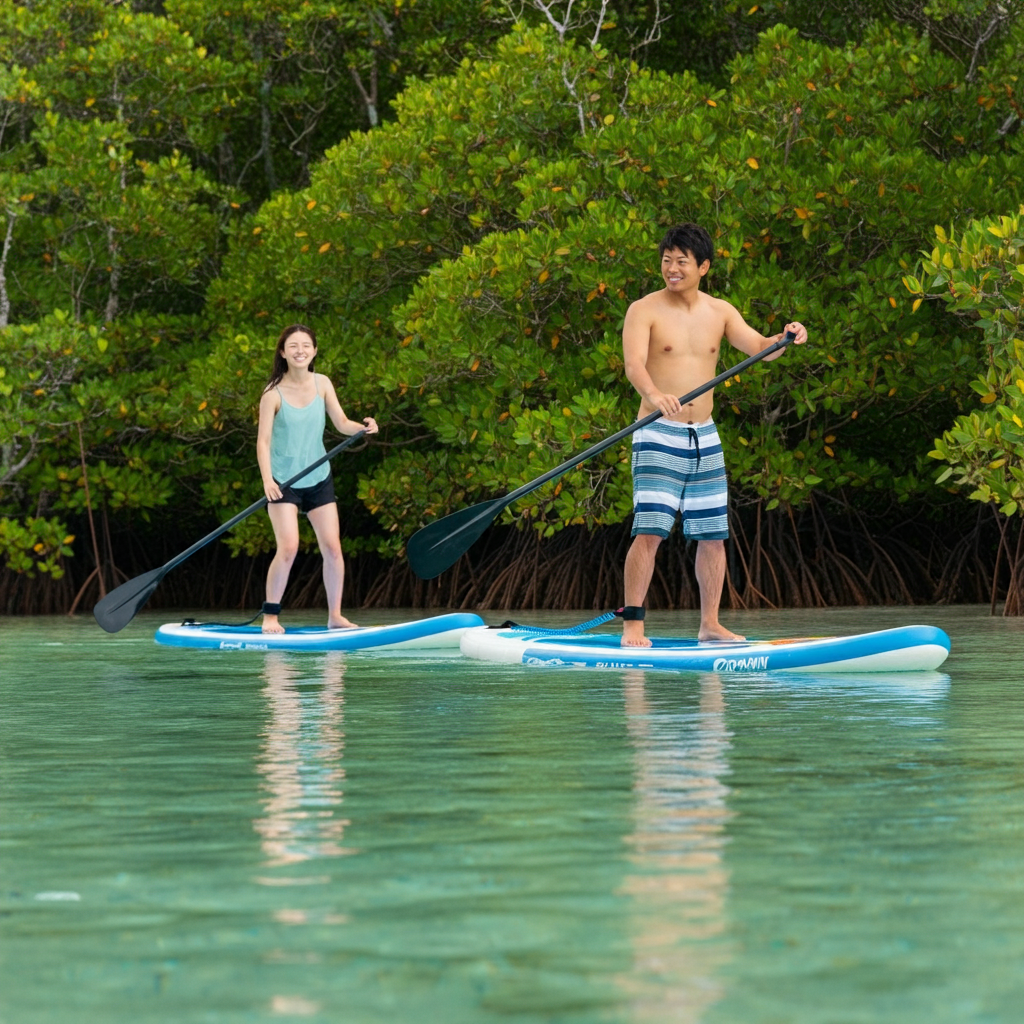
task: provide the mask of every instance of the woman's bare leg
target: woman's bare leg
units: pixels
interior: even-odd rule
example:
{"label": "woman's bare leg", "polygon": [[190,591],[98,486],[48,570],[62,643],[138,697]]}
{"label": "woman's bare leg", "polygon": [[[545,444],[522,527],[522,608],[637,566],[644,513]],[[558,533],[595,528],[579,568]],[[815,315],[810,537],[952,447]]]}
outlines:
{"label": "woman's bare leg", "polygon": [[[276,544],[276,552],[268,571],[266,586],[266,602],[273,604],[280,604],[286,588],[291,569],[298,551],[299,540],[298,517],[298,508],[293,504],[285,502],[268,504],[268,514],[273,527]],[[280,633],[285,631],[277,615],[265,613],[263,617],[262,631],[268,633]]]}
{"label": "woman's bare leg", "polygon": [[309,519],[316,533],[319,548],[323,561],[323,576],[328,605],[328,628],[351,628],[356,625],[342,615],[341,609],[344,581],[344,562],[341,545],[339,516],[336,503],[332,502],[309,511]]}

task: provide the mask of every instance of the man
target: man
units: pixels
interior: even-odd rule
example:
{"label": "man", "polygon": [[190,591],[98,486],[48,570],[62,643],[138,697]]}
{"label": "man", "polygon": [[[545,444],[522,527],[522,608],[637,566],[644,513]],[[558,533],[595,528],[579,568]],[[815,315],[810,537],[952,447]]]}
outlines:
{"label": "man", "polygon": [[[633,434],[634,539],[626,558],[623,646],[651,646],[644,634],[643,609],[660,542],[669,536],[677,514],[681,514],[684,535],[697,541],[695,572],[701,596],[700,640],[733,640],[744,639],[719,624],[718,613],[726,567],[724,540],[728,537],[726,479],[721,444],[712,419],[713,391],[707,391],[683,407],[677,399],[715,376],[722,338],[747,355],[754,355],[781,338],[782,333],[767,338],[749,326],[733,305],[699,290],[714,255],[712,240],[706,231],[693,223],[669,229],[659,246],[664,287],[630,304],[623,328],[625,373],[642,398],[638,418],[660,410],[663,416]],[[808,339],[805,327],[797,321],[786,325],[799,345]],[[776,359],[784,349],[766,359]]]}

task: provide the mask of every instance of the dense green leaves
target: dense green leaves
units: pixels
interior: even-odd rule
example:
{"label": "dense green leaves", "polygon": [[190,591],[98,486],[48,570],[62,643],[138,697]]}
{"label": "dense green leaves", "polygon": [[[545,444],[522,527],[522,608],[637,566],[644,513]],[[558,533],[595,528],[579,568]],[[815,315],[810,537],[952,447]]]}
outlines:
{"label": "dense green leaves", "polygon": [[[365,545],[396,554],[411,531],[452,509],[511,490],[631,421],[637,399],[622,374],[620,331],[627,304],[659,285],[656,243],[669,223],[695,219],[711,229],[718,250],[708,283],[766,335],[794,317],[808,324],[812,343],[719,389],[717,411],[737,500],[787,507],[826,491],[866,504],[935,494],[932,448],[951,463],[955,482],[1010,512],[1019,509],[1019,356],[1009,340],[1017,270],[1004,216],[1024,192],[1019,80],[1021,28],[990,3],[907,4],[897,25],[879,2],[840,5],[707,3],[655,25],[661,5],[522,3],[522,24],[498,40],[509,6],[495,3],[175,0],[159,5],[40,1],[0,9],[0,510],[4,556],[17,571],[56,568],[71,523],[93,508],[125,523],[169,509],[225,518],[259,493],[253,466],[254,413],[277,333],[286,322],[310,322],[322,341],[317,365],[334,379],[348,414],[380,418],[383,440],[340,471],[343,511]],[[616,524],[630,513],[628,444],[572,472],[503,513],[547,536],[568,525]],[[251,554],[269,548],[267,522],[254,516],[228,543]],[[937,222],[954,228],[919,271],[919,254]],[[706,67],[725,35],[750,45]],[[679,47],[682,28],[708,48]]]}
{"label": "dense green leaves", "polygon": [[922,279],[907,277],[904,284],[912,294],[936,296],[964,322],[968,330],[979,326],[984,337],[985,358],[970,385],[975,393],[974,408],[962,416],[936,442],[931,457],[950,463],[937,480],[955,488],[968,488],[971,499],[996,504],[1005,516],[1024,515],[1024,206],[1015,214],[971,222],[959,236],[936,226],[936,245],[921,263]]}

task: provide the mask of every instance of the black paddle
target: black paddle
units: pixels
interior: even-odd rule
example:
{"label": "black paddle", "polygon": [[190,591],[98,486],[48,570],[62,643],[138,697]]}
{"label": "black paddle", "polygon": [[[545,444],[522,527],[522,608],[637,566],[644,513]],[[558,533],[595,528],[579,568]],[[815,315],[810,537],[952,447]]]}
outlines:
{"label": "black paddle", "polygon": [[[268,504],[268,499],[264,496],[162,566],[132,579],[113,590],[94,606],[94,616],[101,627],[111,633],[116,633],[129,623],[143,606],[166,574],[208,543],[220,536],[254,512]],[[289,486],[339,453],[365,434],[365,430],[360,430],[336,446],[315,462],[284,482],[281,487]]]}
{"label": "black paddle", "polygon": [[[423,579],[433,579],[453,564],[474,542],[504,508],[542,485],[555,479],[617,443],[637,430],[663,416],[659,410],[640,419],[557,467],[502,497],[477,504],[450,514],[418,530],[409,540],[406,547],[409,564],[417,576]],[[786,332],[783,338],[760,352],[751,356],[680,398],[681,405],[687,403],[795,340],[794,332]]]}

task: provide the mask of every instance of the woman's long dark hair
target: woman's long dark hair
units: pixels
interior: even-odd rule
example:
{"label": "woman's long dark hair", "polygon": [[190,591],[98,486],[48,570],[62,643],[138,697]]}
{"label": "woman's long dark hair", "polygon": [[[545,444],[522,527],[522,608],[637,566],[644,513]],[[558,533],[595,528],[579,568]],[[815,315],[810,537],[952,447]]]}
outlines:
{"label": "woman's long dark hair", "polygon": [[[288,366],[283,354],[283,348],[286,341],[291,335],[300,331],[308,334],[314,344],[314,349],[318,349],[316,334],[311,328],[301,324],[292,324],[283,329],[279,337],[275,351],[272,373],[264,389],[264,394],[278,385],[287,372]],[[314,372],[315,354],[308,366],[309,372]]]}

